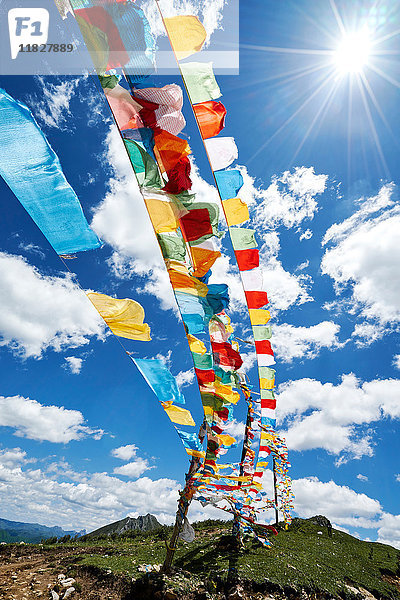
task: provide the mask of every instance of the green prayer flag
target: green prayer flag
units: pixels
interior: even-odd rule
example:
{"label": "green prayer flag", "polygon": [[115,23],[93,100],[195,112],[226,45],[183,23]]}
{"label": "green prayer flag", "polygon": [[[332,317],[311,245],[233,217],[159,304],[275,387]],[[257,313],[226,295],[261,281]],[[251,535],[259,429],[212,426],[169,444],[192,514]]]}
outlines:
{"label": "green prayer flag", "polygon": [[124,139],[124,143],[126,147],[140,186],[145,187],[160,189],[162,188],[164,184],[158,170],[157,165],[150,155],[135,141]]}
{"label": "green prayer flag", "polygon": [[180,66],[185,83],[192,103],[194,104],[216,99],[222,95],[213,73],[212,62],[190,62],[186,63],[180,63]]}
{"label": "green prayer flag", "polygon": [[259,377],[261,378],[270,379],[274,379],[275,377],[275,370],[268,367],[262,366],[260,367],[259,368]]}
{"label": "green prayer flag", "polygon": [[272,390],[267,390],[264,389],[260,390],[261,395],[261,399],[271,399],[271,400],[275,399],[274,391]]}
{"label": "green prayer flag", "polygon": [[119,82],[119,77],[115,75],[102,75],[98,75],[102,88],[104,89],[108,88],[109,89],[113,89]]}
{"label": "green prayer flag", "polygon": [[213,367],[213,363],[211,354],[207,354],[201,355],[196,353],[192,353],[194,364],[196,368],[204,370],[212,369]]}
{"label": "green prayer flag", "polygon": [[261,325],[263,326],[253,326],[253,330],[254,340],[257,341],[261,341],[266,340],[271,338],[272,333],[271,326],[266,325],[268,326]]}
{"label": "green prayer flag", "polygon": [[174,232],[170,233],[161,233],[157,235],[159,243],[164,259],[176,260],[181,262],[185,261],[186,255],[186,247],[184,241],[181,236],[178,235]]}
{"label": "green prayer flag", "polygon": [[219,411],[223,408],[224,404],[223,400],[213,394],[209,393],[201,393],[201,398],[203,406],[207,406],[211,407],[214,411]]}
{"label": "green prayer flag", "polygon": [[235,227],[230,227],[229,231],[234,249],[235,250],[255,249],[258,245],[255,238],[255,230],[251,229]]}

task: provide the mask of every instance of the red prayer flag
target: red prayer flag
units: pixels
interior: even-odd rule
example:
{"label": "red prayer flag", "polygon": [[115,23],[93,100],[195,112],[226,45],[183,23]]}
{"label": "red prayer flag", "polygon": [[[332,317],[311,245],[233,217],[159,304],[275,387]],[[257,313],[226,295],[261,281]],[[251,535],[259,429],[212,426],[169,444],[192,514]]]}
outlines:
{"label": "red prayer flag", "polygon": [[224,123],[226,114],[226,109],[221,102],[211,101],[207,101],[193,106],[193,107],[198,123],[203,139],[205,139],[217,136],[224,127]]}
{"label": "red prayer flag", "polygon": [[235,251],[235,253],[238,265],[240,271],[250,270],[259,266],[259,251],[256,247],[256,249],[251,249],[239,250]]}
{"label": "red prayer flag", "polygon": [[276,409],[276,399],[261,399],[261,407],[263,408]]}
{"label": "red prayer flag", "polygon": [[257,354],[263,354],[274,355],[271,345],[269,340],[266,340],[262,341],[255,341],[256,350]]}
{"label": "red prayer flag", "polygon": [[[76,10],[75,14],[83,19],[90,25],[92,25],[105,33],[107,37],[107,41],[110,51],[107,67],[107,70],[120,67],[129,62],[130,58],[125,48],[117,27],[108,12],[102,6],[95,6]],[[94,50],[93,43],[89,38],[87,44],[88,48]]]}
{"label": "red prayer flag", "polygon": [[187,241],[194,241],[206,235],[212,235],[213,232],[209,212],[206,208],[196,209],[194,208],[189,210],[189,212],[180,219],[181,228]]}
{"label": "red prayer flag", "polygon": [[245,291],[246,301],[247,299],[248,308],[253,309],[257,309],[261,308],[267,304],[268,300],[267,293],[263,291]]}
{"label": "red prayer flag", "polygon": [[235,370],[239,369],[242,365],[243,361],[239,353],[233,349],[231,345],[227,342],[220,343],[216,342],[211,343],[215,363],[222,366],[227,366],[232,368]]}
{"label": "red prayer flag", "polygon": [[212,369],[206,370],[195,369],[196,374],[199,385],[202,385],[207,383],[211,383],[215,381],[215,374],[213,370]]}
{"label": "red prayer flag", "polygon": [[191,188],[192,184],[190,177],[191,165],[189,159],[186,157],[182,157],[176,164],[173,168],[166,172],[169,180],[163,188],[163,190],[169,193],[174,194],[179,194]]}

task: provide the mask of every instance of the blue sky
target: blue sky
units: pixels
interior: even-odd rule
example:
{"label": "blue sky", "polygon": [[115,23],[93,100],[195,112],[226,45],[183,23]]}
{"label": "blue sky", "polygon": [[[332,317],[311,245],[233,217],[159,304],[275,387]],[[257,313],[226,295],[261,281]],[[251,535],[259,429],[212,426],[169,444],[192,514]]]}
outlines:
{"label": "blue sky", "polygon": [[[358,536],[400,545],[398,439],[400,350],[395,346],[399,312],[398,178],[396,168],[399,159],[398,74],[395,59],[399,13],[387,2],[373,3],[307,2],[255,2],[250,9],[242,3],[240,17],[240,75],[218,77],[228,115],[224,135],[235,137],[245,184],[241,192],[257,222],[261,261],[271,303],[274,347],[277,355],[278,417],[290,450],[298,515],[325,514],[337,525]],[[105,243],[99,251],[82,253],[67,265],[76,276],[70,274],[3,181],[0,186],[3,219],[0,224],[0,290],[3,306],[0,317],[0,494],[4,518],[89,530],[124,516],[151,513],[170,523],[176,509],[176,493],[188,464],[186,454],[156,399],[115,337],[109,336],[80,288],[137,299],[144,306],[154,339],[150,343],[123,341],[124,347],[138,357],[163,356],[180,382],[195,420],[201,420],[200,400],[191,373],[191,359],[155,241],[135,182],[98,87],[91,78],[42,78],[23,76],[1,78],[0,84],[8,93],[29,105],[57,154],[93,228]],[[373,41],[389,36],[373,48],[359,88],[357,76],[337,71],[328,52],[336,50],[342,37],[340,17],[346,32],[358,31],[367,24]],[[248,334],[249,326],[229,242],[223,238],[224,259],[214,267],[213,281],[229,283],[231,295],[230,314],[238,334]],[[211,174],[186,99],[184,112],[195,163],[194,187],[199,196],[214,199]],[[201,18],[209,6],[208,25],[212,45],[222,41],[224,18],[230,23],[229,6],[193,0],[190,5]],[[215,509],[204,510],[194,502],[189,517],[220,516]],[[245,350],[249,377],[256,382],[255,358]],[[179,81],[173,75],[149,79],[149,86]],[[239,438],[244,412],[240,406],[235,414]]]}

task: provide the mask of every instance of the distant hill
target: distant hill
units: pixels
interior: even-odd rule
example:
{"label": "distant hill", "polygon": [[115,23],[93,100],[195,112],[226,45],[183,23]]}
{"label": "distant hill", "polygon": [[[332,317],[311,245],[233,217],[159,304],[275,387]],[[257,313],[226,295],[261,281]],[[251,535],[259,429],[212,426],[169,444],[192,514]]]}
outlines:
{"label": "distant hill", "polygon": [[59,538],[69,534],[73,537],[77,535],[83,535],[87,532],[84,530],[80,532],[72,531],[65,531],[59,526],[49,527],[35,523],[15,522],[0,518],[0,542],[8,542],[6,543],[16,542],[37,543],[44,539],[55,537]]}
{"label": "distant hill", "polygon": [[136,518],[127,517],[123,519],[102,527],[86,535],[85,538],[93,538],[101,536],[107,536],[113,534],[122,534],[131,531],[147,531],[159,529],[161,526],[154,515],[148,514],[147,515]]}

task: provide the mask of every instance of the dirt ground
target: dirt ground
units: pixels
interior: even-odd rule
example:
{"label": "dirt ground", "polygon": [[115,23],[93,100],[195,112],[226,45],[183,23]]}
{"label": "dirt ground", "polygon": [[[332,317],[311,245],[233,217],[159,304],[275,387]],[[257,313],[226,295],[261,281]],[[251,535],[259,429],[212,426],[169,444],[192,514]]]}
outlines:
{"label": "dirt ground", "polygon": [[[52,600],[52,590],[57,594],[60,600],[64,597],[67,588],[63,587],[58,576],[63,575],[70,578],[69,565],[77,554],[71,550],[63,548],[50,550],[33,548],[28,546],[8,546],[0,550],[0,600],[32,600],[39,597],[45,600]],[[127,596],[126,582],[112,576],[104,577],[99,577],[83,569],[76,568],[72,571],[75,582],[71,584],[75,591],[68,596],[68,600],[120,600]],[[54,600],[58,597],[53,595]],[[80,554],[84,553],[80,549]]]}

